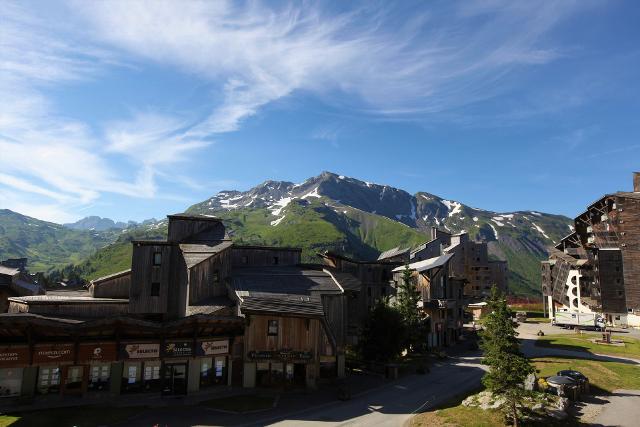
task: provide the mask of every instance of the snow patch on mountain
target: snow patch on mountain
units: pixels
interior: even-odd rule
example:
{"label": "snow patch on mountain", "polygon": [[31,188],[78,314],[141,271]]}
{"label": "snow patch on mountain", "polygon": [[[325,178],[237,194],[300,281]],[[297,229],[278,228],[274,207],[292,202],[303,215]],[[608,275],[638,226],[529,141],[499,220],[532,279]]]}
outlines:
{"label": "snow patch on mountain", "polygon": [[322,197],[318,192],[318,188],[317,186],[314,190],[302,196],[301,199],[305,199],[309,197],[321,198]]}
{"label": "snow patch on mountain", "polygon": [[489,223],[488,224],[492,229],[494,233],[495,239],[497,240],[499,239],[499,235],[497,230],[493,224]]}
{"label": "snow patch on mountain", "polygon": [[532,223],[535,229],[542,234],[545,238],[550,239],[550,237],[546,234],[544,230],[535,223]]}
{"label": "snow patch on mountain", "polygon": [[269,207],[269,210],[270,208],[272,214],[276,216],[279,216],[282,210],[283,209],[291,202],[292,198],[291,197],[287,197],[277,201],[273,206]]}
{"label": "snow patch on mountain", "polygon": [[446,206],[449,212],[448,215],[450,217],[461,212],[462,208],[462,204],[456,201],[442,200],[441,202]]}

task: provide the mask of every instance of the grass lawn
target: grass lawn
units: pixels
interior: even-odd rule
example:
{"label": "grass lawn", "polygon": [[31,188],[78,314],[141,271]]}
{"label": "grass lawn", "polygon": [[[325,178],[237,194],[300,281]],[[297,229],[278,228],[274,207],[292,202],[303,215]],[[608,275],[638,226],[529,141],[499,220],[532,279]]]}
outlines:
{"label": "grass lawn", "polygon": [[67,427],[94,427],[108,425],[124,421],[146,409],[146,407],[107,407],[86,406],[82,407],[62,408],[17,413],[9,415],[0,415],[0,427],[46,426]]}
{"label": "grass lawn", "polygon": [[504,425],[502,416],[499,412],[490,410],[485,411],[478,408],[468,408],[461,405],[457,405],[416,415],[411,421],[410,427],[422,427],[461,426],[485,427],[500,426]]}
{"label": "grass lawn", "polygon": [[201,402],[198,406],[205,406],[214,409],[238,413],[269,409],[273,407],[275,398],[271,396],[247,395],[241,395],[239,396],[233,396],[214,399]]}
{"label": "grass lawn", "polygon": [[612,339],[620,339],[624,341],[625,345],[624,347],[613,346],[597,344],[589,340],[600,336],[600,334],[568,334],[564,335],[551,335],[540,337],[534,345],[542,347],[549,347],[588,352],[601,354],[625,356],[634,358],[640,358],[640,340],[635,339],[623,336],[613,336]]}
{"label": "grass lawn", "polygon": [[606,392],[610,392],[616,389],[640,389],[640,368],[638,365],[614,362],[606,362],[572,358],[548,357],[532,359],[537,371],[538,377],[545,377],[556,374],[559,370],[570,369],[579,371],[589,378],[591,386],[602,390]]}
{"label": "grass lawn", "polygon": [[[475,407],[467,407],[460,405],[464,397],[461,397],[446,404],[435,410],[418,414],[411,419],[410,427],[485,427],[504,426],[504,417],[498,410],[485,410]],[[560,421],[552,419],[548,419],[534,423],[521,421],[521,426],[532,427],[550,427],[583,426],[577,420],[569,418],[570,419]]]}

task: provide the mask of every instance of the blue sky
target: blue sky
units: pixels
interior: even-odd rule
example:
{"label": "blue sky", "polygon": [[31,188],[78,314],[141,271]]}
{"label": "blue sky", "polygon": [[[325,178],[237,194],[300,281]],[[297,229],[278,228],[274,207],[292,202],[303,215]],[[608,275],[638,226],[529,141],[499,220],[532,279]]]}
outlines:
{"label": "blue sky", "polygon": [[245,190],[269,178],[299,182],[326,170],[415,192],[425,191],[478,207],[498,211],[533,210],[574,215],[603,193],[631,189],[631,171],[640,169],[640,86],[637,79],[640,68],[640,3],[633,1],[487,1],[471,2],[267,2],[148,2],[137,1],[1,2],[0,15],[0,207],[62,223],[92,214],[120,220],[141,220],[177,212],[224,189]]}

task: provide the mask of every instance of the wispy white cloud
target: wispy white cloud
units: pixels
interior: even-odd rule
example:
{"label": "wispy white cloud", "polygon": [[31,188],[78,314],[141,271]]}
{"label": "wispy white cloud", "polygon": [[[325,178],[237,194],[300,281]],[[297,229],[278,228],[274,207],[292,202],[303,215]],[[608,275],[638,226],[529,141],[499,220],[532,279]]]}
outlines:
{"label": "wispy white cloud", "polygon": [[333,14],[314,4],[269,8],[257,2],[153,2],[153,6],[143,1],[114,1],[106,3],[73,3],[97,31],[100,40],[143,58],[180,67],[184,71],[217,82],[224,81],[223,97],[207,119],[193,128],[189,133],[199,137],[236,130],[242,120],[257,113],[262,106],[298,91],[311,91],[321,94],[337,90],[352,95],[352,107],[376,114],[400,116],[440,112],[491,97],[504,90],[506,76],[521,66],[545,64],[563,55],[556,47],[545,45],[544,35],[577,7],[577,2],[550,3],[492,1],[476,3],[414,13],[408,22],[399,25],[392,10],[365,5],[350,13]]}
{"label": "wispy white cloud", "polygon": [[[362,3],[347,13],[337,13],[315,3],[275,5],[258,2],[234,2],[113,0],[108,2],[70,1],[66,7],[51,6],[66,17],[63,23],[49,17],[42,9],[25,3],[3,2],[0,12],[0,150],[1,186],[20,191],[3,193],[3,202],[17,207],[25,204],[20,192],[43,197],[57,206],[55,215],[95,202],[105,191],[135,197],[159,197],[156,179],[166,175],[165,169],[209,145],[216,134],[233,131],[268,104],[296,93],[309,93],[355,112],[393,119],[418,120],[435,113],[445,116],[454,110],[509,91],[509,79],[521,69],[554,61],[565,53],[547,42],[546,34],[584,2],[544,3],[491,1],[458,4],[444,3],[422,11],[403,11],[401,21],[396,10],[383,4]],[[101,78],[109,66],[145,66],[147,61],[169,66],[217,86],[219,97],[212,95],[210,109],[203,119],[152,108],[106,123],[86,123],[74,117],[62,117],[46,90]],[[129,163],[126,174],[113,164]]]}
{"label": "wispy white cloud", "polygon": [[[186,153],[203,147],[209,143],[184,137],[180,130],[183,125],[173,118],[150,114],[137,114],[128,120],[110,124],[110,128],[104,132],[104,136],[82,121],[60,115],[46,94],[48,88],[88,81],[99,77],[106,65],[119,64],[116,55],[87,42],[62,35],[45,20],[36,18],[19,4],[4,2],[0,14],[0,93],[3,100],[0,107],[0,183],[2,205],[52,221],[68,221],[74,217],[72,212],[97,200],[102,193],[112,193],[135,197],[158,197],[154,178],[158,168],[184,160]],[[132,172],[126,175],[114,167],[111,156],[118,156],[117,162],[128,161]]]}

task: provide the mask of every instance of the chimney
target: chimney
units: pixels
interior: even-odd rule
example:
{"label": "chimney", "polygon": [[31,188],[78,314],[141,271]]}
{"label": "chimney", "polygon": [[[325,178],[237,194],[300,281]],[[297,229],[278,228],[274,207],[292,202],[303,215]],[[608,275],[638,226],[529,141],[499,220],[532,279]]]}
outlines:
{"label": "chimney", "polygon": [[640,172],[634,172],[633,175],[633,180],[634,192],[640,192]]}
{"label": "chimney", "polygon": [[431,238],[432,240],[437,238],[438,231],[437,227],[433,226],[431,228]]}

